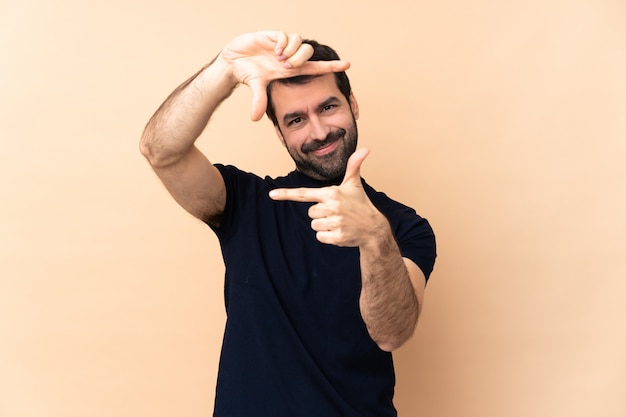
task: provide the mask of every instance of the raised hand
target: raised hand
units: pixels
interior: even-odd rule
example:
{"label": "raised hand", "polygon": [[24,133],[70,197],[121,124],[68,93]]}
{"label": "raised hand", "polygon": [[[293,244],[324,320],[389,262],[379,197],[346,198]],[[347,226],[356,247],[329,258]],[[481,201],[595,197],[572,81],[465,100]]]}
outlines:
{"label": "raised hand", "polygon": [[370,201],[363,188],[360,173],[361,165],[369,153],[368,149],[363,148],[356,151],[348,160],[345,177],[340,185],[320,188],[309,188],[275,189],[270,192],[270,197],[275,200],[285,200],[301,202],[312,202],[317,203],[310,207],[308,213],[312,220],[311,226],[320,242],[339,246],[364,247],[370,244],[376,244],[378,236],[388,230],[388,222]]}
{"label": "raised hand", "polygon": [[266,87],[272,80],[300,75],[312,75],[344,71],[351,65],[345,61],[307,61],[313,55],[313,49],[310,45],[302,43],[302,38],[296,34],[288,34],[278,31],[260,31],[239,36],[232,40],[222,51],[220,55],[231,67],[233,75],[237,82],[248,85],[252,91],[252,104],[251,119],[256,121],[261,119],[267,105]]}

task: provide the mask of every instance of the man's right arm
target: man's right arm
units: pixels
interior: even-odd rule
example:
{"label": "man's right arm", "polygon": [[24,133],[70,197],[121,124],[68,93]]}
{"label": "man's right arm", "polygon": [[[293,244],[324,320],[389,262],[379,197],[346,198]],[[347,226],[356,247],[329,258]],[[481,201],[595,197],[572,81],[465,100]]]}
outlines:
{"label": "man's right arm", "polygon": [[220,104],[228,97],[239,84],[246,84],[252,90],[252,121],[261,119],[267,105],[266,87],[272,80],[307,74],[313,75],[346,70],[350,64],[344,61],[307,61],[313,54],[312,46],[303,43],[299,35],[275,31],[260,31],[239,36],[231,41],[212,62],[176,89],[161,106],[147,124],[140,142],[140,149],[175,200],[193,216],[217,226],[226,202],[225,185],[221,174],[194,144],[206,126],[211,116]]}
{"label": "man's right arm", "polygon": [[197,218],[210,222],[215,221],[223,211],[226,199],[224,183],[220,173],[213,165],[198,149],[194,143],[206,126],[211,116],[223,100],[229,96],[237,85],[237,81],[233,76],[229,65],[218,55],[214,61],[174,90],[149,121],[141,137],[140,150],[172,196],[182,207]]}

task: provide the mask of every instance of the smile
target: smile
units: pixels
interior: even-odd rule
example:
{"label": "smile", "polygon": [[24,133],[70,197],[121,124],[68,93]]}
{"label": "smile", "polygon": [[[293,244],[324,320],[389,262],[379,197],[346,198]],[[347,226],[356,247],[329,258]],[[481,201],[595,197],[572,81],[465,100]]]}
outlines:
{"label": "smile", "polygon": [[341,139],[345,137],[346,131],[345,129],[340,128],[328,134],[324,140],[317,140],[304,144],[301,149],[303,153],[311,153],[317,156],[322,156],[332,152],[337,148],[337,144]]}
{"label": "smile", "polygon": [[339,141],[340,140],[336,140],[329,143],[314,151],[312,151],[313,154],[317,156],[323,156],[332,152],[337,148]]}

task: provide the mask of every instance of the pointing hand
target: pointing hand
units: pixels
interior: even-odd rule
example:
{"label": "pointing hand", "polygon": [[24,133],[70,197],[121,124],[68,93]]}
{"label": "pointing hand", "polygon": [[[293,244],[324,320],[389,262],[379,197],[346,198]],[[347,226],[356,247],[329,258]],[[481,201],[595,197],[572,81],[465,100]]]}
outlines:
{"label": "pointing hand", "polygon": [[363,189],[360,173],[361,165],[369,153],[368,149],[363,148],[358,150],[349,158],[344,179],[340,185],[320,188],[307,188],[275,189],[270,192],[270,197],[275,200],[284,200],[300,202],[312,202],[317,203],[310,207],[308,213],[312,220],[311,227],[316,233],[316,237],[320,242],[340,246],[348,246],[353,247],[365,245],[373,240],[374,234],[386,220],[371,202]]}

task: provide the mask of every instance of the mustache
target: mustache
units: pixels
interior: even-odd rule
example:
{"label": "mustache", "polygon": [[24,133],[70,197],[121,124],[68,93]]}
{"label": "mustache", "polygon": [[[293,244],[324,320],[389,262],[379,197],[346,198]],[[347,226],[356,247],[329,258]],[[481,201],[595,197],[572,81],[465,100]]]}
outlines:
{"label": "mustache", "polygon": [[321,140],[317,139],[302,145],[301,150],[304,153],[312,152],[321,148],[329,144],[330,143],[334,142],[342,137],[346,134],[346,129],[340,128],[336,130],[331,132],[327,135],[325,139]]}

